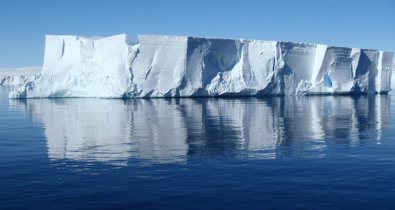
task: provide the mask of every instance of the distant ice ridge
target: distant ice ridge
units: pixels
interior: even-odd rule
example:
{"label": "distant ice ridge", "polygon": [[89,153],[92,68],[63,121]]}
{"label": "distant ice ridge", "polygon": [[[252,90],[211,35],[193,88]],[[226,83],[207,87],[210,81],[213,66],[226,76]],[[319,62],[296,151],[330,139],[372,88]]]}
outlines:
{"label": "distant ice ridge", "polygon": [[[394,74],[395,70],[395,57],[393,57],[392,63],[393,61],[392,66],[392,72],[391,81],[394,81],[395,79],[395,72]],[[392,82],[391,85],[391,90],[394,89],[395,89],[395,82]],[[393,95],[393,92],[392,93]]]}
{"label": "distant ice ridge", "polygon": [[17,87],[24,85],[27,81],[34,80],[35,76],[41,71],[41,67],[26,67],[24,68],[14,68],[0,69],[0,86]]}
{"label": "distant ice ridge", "polygon": [[363,94],[386,93],[391,90],[391,76],[393,61],[393,53],[367,49],[338,47],[316,44],[270,41],[218,39],[214,38],[201,38],[182,36],[140,35],[137,42],[132,42],[125,34],[102,38],[91,38],[75,36],[46,36],[44,65],[40,75],[17,90],[10,92],[10,98],[74,97],[134,98],[139,97],[188,97],[211,96],[253,96],[276,95],[337,94]]}

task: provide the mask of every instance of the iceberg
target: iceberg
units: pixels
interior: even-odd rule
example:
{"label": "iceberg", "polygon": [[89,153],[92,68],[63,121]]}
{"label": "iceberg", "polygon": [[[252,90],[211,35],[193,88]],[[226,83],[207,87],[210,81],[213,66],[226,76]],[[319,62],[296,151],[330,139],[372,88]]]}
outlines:
{"label": "iceberg", "polygon": [[107,37],[91,37],[46,35],[43,69],[39,75],[16,90],[11,91],[9,97],[14,98],[86,97],[119,98],[185,97],[238,96],[295,95],[327,94],[365,94],[388,93],[391,89],[391,77],[394,53],[377,50],[329,46],[321,44],[258,40],[205,38],[182,36],[150,35],[139,35],[135,42],[124,34]]}
{"label": "iceberg", "polygon": [[36,74],[37,74],[41,71],[41,67],[27,67],[23,68],[14,68],[0,69],[0,86],[13,87],[19,87],[31,80],[34,80]]}
{"label": "iceberg", "polygon": [[[393,61],[392,66],[392,72],[394,72],[395,70],[395,57],[393,57],[392,63]],[[392,91],[395,87],[395,82],[392,82],[391,85],[391,89]],[[391,81],[394,81],[395,79],[395,74],[392,74],[391,79]]]}

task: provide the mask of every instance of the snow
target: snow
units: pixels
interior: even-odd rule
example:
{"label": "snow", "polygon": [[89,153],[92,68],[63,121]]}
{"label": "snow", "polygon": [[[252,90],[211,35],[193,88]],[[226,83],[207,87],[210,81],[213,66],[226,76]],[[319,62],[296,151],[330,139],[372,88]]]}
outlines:
{"label": "snow", "polygon": [[52,35],[46,37],[43,69],[40,75],[17,90],[10,92],[10,98],[80,97],[126,98],[153,97],[186,97],[209,96],[249,96],[284,95],[387,93],[391,86],[391,71],[393,64],[393,53],[376,50],[330,46],[319,44],[284,42],[278,41],[240,40],[190,37],[186,36],[138,35],[138,42],[132,42],[125,34],[108,37],[101,37],[60,36]]}
{"label": "snow", "polygon": [[36,74],[37,74],[41,71],[41,67],[38,67],[34,66],[34,67],[14,68],[12,68],[0,69],[0,86],[4,86],[17,87],[21,86],[27,82],[27,81],[32,80],[34,79]]}

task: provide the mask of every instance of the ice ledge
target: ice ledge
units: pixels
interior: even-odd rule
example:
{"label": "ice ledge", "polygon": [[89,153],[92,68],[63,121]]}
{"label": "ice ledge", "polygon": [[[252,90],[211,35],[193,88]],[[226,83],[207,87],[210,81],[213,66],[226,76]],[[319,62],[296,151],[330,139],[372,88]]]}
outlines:
{"label": "ice ledge", "polygon": [[137,42],[133,42],[124,34],[106,37],[60,36],[46,35],[44,64],[41,74],[18,89],[10,93],[11,98],[81,97],[127,98],[225,96],[301,95],[318,94],[364,94],[387,93],[391,88],[391,75],[393,67],[393,53],[376,50],[328,46],[319,44],[258,40],[207,38],[185,36],[139,35]]}

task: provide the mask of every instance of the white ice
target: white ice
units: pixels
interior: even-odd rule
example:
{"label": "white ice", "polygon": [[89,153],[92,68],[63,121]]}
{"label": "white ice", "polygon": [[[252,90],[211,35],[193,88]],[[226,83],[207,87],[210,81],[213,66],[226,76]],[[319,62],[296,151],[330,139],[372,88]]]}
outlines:
{"label": "white ice", "polygon": [[393,61],[393,53],[367,49],[338,47],[316,44],[273,41],[241,40],[190,37],[184,36],[139,35],[138,41],[132,42],[125,34],[101,38],[94,38],[74,36],[46,36],[44,65],[40,75],[17,90],[10,92],[10,98],[80,97],[128,98],[143,97],[183,97],[206,96],[253,96],[276,95],[337,94],[362,94],[387,93],[391,88],[391,76]]}
{"label": "white ice", "polygon": [[27,81],[35,79],[35,75],[39,74],[42,68],[41,66],[36,67],[35,65],[34,67],[14,68],[6,68],[0,69],[0,86],[5,86],[16,87],[24,85]]}

